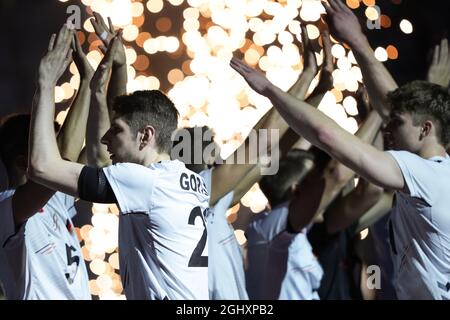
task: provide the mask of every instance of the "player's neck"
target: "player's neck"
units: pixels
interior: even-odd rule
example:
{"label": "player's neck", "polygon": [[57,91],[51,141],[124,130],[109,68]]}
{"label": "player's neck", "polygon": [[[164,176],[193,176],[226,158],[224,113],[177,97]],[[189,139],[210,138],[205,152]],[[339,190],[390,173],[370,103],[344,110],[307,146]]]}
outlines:
{"label": "player's neck", "polygon": [[419,154],[422,158],[429,159],[436,156],[445,157],[447,153],[446,154],[446,149],[441,145],[437,143],[427,143],[429,144],[425,144],[423,148],[421,149]]}
{"label": "player's neck", "polygon": [[149,166],[150,164],[166,160],[170,160],[171,159],[169,154],[165,153],[153,153],[153,154],[148,156],[144,161],[143,165],[145,166]]}

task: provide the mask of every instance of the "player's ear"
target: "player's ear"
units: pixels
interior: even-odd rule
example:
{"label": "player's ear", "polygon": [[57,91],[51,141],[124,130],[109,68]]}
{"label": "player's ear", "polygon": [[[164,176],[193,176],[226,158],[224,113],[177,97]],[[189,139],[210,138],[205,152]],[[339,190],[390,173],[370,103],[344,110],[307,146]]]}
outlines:
{"label": "player's ear", "polygon": [[423,123],[421,130],[420,138],[422,139],[427,136],[431,133],[433,127],[433,123],[429,120],[428,120]]}
{"label": "player's ear", "polygon": [[144,127],[141,132],[140,143],[140,150],[141,150],[148,145],[153,145],[155,140],[155,131],[154,127],[148,125]]}

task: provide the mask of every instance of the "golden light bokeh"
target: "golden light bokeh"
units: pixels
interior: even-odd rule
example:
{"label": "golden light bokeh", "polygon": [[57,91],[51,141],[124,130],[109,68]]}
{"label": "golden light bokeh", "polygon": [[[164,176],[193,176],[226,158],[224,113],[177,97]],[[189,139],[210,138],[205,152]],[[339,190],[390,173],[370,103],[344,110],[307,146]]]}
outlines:
{"label": "golden light bokeh", "polygon": [[[225,157],[233,153],[244,140],[253,125],[272,106],[267,99],[255,93],[228,65],[233,54],[242,58],[249,64],[262,70],[273,83],[286,90],[295,82],[303,67],[301,53],[300,18],[306,22],[308,36],[314,44],[319,64],[323,59],[322,43],[320,39],[321,16],[325,11],[320,1],[300,0],[222,0],[218,1],[200,0],[81,0],[87,12],[98,11],[104,18],[111,17],[114,27],[122,29],[126,47],[128,78],[127,91],[159,89],[167,93],[180,113],[180,125],[207,125],[214,129],[216,142],[221,148],[221,156]],[[90,281],[91,293],[101,299],[124,299],[122,286],[118,274],[118,210],[116,206],[94,204],[93,209],[92,225],[83,226],[79,231],[82,241],[82,252],[96,278]],[[318,108],[331,117],[341,126],[353,134],[359,125],[353,117],[358,115],[358,105],[355,95],[362,82],[361,72],[351,51],[333,38],[332,54],[336,61],[336,68],[333,74],[333,89],[327,93]],[[241,203],[228,211],[227,216],[230,222],[236,221],[240,210],[247,208],[254,213],[262,212],[267,206],[267,200],[257,184],[242,198]],[[82,24],[82,29],[78,33],[81,41],[89,51],[87,56],[94,69],[103,57],[98,47],[102,42],[96,37],[88,16]],[[346,0],[346,4],[353,9],[362,10],[370,21],[379,19],[383,28],[391,28],[392,18],[375,10],[376,0]],[[74,63],[70,68],[71,77],[69,82],[58,85],[55,90],[55,103],[63,102],[72,98],[81,81]],[[399,52],[393,44],[386,44],[386,49],[380,47],[375,50],[375,56],[381,61],[398,59]],[[413,25],[408,21],[403,19],[399,26],[404,33],[413,33]],[[238,240],[242,245],[246,240],[242,230],[235,230]],[[57,121],[62,124],[67,113],[66,109],[58,114]],[[162,57],[168,61],[167,66],[156,61]],[[179,11],[178,19],[170,14],[175,9]],[[148,29],[149,22],[156,26],[150,33]],[[318,82],[316,78],[309,93]]]}

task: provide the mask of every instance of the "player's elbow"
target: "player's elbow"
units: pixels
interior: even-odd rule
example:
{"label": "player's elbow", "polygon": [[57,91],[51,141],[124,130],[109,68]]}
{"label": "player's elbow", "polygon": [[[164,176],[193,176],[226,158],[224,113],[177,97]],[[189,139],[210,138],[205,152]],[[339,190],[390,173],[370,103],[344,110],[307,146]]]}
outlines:
{"label": "player's elbow", "polygon": [[46,161],[36,161],[32,159],[29,163],[27,170],[27,174],[28,178],[36,182],[41,182],[48,174],[51,169],[51,165]]}

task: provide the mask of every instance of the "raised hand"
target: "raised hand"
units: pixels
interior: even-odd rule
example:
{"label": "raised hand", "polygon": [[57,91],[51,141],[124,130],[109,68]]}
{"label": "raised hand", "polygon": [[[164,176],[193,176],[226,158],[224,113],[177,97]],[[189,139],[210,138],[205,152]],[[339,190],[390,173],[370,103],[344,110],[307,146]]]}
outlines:
{"label": "raised hand", "polygon": [[73,51],[70,48],[73,34],[73,30],[69,29],[65,24],[59,32],[58,37],[54,33],[51,37],[48,48],[48,52],[41,60],[39,67],[39,83],[45,85],[55,86],[57,81],[62,75],[72,60],[71,56]]}
{"label": "raised hand", "polygon": [[450,81],[450,55],[448,43],[448,39],[442,39],[440,44],[435,46],[433,55],[433,59],[431,64],[428,70],[427,77],[427,81],[440,85],[444,87],[449,87]]}
{"label": "raised hand", "polygon": [[246,81],[252,89],[259,93],[264,95],[265,91],[270,87],[274,85],[266,78],[264,74],[252,68],[244,62],[238,59],[233,57],[230,62],[230,66],[240,74]]}
{"label": "raised hand", "polygon": [[326,10],[327,14],[324,18],[327,23],[331,33],[333,37],[340,41],[348,44],[353,45],[358,42],[358,40],[365,37],[362,31],[361,26],[357,18],[353,12],[340,0],[328,0],[329,4],[324,1],[322,3]]}
{"label": "raised hand", "polygon": [[94,74],[90,83],[90,88],[93,93],[102,93],[106,94],[108,81],[109,77],[114,61],[114,59],[117,54],[117,52],[122,45],[121,36],[122,34],[120,30],[115,37],[109,42],[109,46],[102,60]]}
{"label": "raised hand", "polygon": [[72,41],[72,45],[71,45],[73,53],[72,54],[73,60],[75,63],[79,73],[81,79],[86,79],[90,81],[94,73],[94,69],[93,68],[89,62],[82,48],[77,35],[75,32],[73,35]]}
{"label": "raised hand", "polygon": [[[96,35],[101,39],[103,43],[103,47],[99,47],[105,54],[106,49],[109,45],[111,40],[115,37],[117,33],[114,29],[111,19],[108,16],[108,22],[109,26],[107,26],[104,20],[100,14],[93,12],[94,18],[91,18],[91,22],[94,28]],[[121,46],[117,48],[116,54],[113,61],[114,65],[118,67],[126,64],[126,58],[125,51],[122,44]]]}

